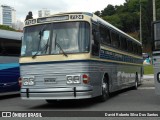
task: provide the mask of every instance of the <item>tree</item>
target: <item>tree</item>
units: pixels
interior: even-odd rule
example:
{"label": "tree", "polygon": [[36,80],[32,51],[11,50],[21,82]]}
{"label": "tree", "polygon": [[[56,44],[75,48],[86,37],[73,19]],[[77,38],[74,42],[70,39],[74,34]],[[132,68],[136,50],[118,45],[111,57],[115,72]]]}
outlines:
{"label": "tree", "polygon": [[127,11],[125,7],[124,6],[124,5],[117,6],[116,4],[115,9],[116,14],[122,13]]}
{"label": "tree", "polygon": [[119,15],[116,14],[111,16],[106,16],[102,18],[116,27],[120,29],[123,29],[123,27],[120,17],[119,19]]}
{"label": "tree", "polygon": [[[143,0],[142,9],[142,40],[144,41],[142,41],[144,49],[146,49],[148,51],[149,48],[151,51],[152,46],[152,42],[151,31],[151,24],[153,20],[152,21],[153,17],[153,8],[152,1],[150,0],[143,1],[145,0]],[[147,47],[147,48],[144,47],[148,46]]]}
{"label": "tree", "polygon": [[[128,3],[127,1],[126,5],[128,9],[127,11],[131,13],[138,12],[140,11],[140,0],[128,0]],[[142,0],[141,0],[141,2],[142,4]],[[147,0],[145,0],[145,1],[146,1]]]}
{"label": "tree", "polygon": [[159,20],[160,20],[160,1],[158,0],[154,1],[156,2],[156,19]]}
{"label": "tree", "polygon": [[101,11],[101,15],[102,17],[105,16],[110,16],[114,14],[115,14],[115,7],[114,6],[109,4],[105,9]]}
{"label": "tree", "polygon": [[100,17],[101,16],[101,12],[100,11],[96,11],[94,14]]}

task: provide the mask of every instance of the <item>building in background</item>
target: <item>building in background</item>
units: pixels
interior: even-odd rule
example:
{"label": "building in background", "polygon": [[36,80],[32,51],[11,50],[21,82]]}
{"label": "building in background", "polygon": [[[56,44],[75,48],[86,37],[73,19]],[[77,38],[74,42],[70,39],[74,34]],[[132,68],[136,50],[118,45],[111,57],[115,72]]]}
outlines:
{"label": "building in background", "polygon": [[24,26],[24,22],[20,21],[22,20],[17,20],[16,22],[12,24],[12,28],[19,31],[22,31]]}
{"label": "building in background", "polygon": [[12,27],[12,24],[16,22],[16,10],[14,8],[7,5],[0,5],[0,24],[5,25]]}
{"label": "building in background", "polygon": [[3,22],[2,11],[2,7],[0,5],[0,24],[4,23]]}
{"label": "building in background", "polygon": [[38,17],[46,17],[50,15],[50,10],[44,9],[40,10],[38,12]]}

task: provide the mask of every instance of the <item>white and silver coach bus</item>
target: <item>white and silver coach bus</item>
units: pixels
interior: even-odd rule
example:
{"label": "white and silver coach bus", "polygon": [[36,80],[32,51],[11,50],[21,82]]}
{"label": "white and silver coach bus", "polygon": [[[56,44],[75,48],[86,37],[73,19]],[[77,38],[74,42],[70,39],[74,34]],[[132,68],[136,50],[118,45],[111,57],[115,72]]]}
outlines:
{"label": "white and silver coach bus", "polygon": [[24,33],[24,37],[22,43],[20,63],[21,78],[20,78],[19,82],[22,83],[21,91],[21,95],[22,99],[44,99],[48,102],[51,102],[55,100],[70,99],[83,99],[96,97],[99,96],[100,101],[104,101],[109,97],[109,93],[126,88],[131,87],[136,87],[141,83],[142,73],[143,73],[142,66],[142,52],[141,43],[95,15],[90,13],[82,12],[78,12],[76,13],[66,13],[56,14],[52,16],[28,20],[25,23]]}
{"label": "white and silver coach bus", "polygon": [[154,73],[155,87],[155,91],[157,95],[160,95],[160,21],[155,21],[157,22],[153,22],[152,28],[153,32],[152,37],[153,35],[153,59]]}

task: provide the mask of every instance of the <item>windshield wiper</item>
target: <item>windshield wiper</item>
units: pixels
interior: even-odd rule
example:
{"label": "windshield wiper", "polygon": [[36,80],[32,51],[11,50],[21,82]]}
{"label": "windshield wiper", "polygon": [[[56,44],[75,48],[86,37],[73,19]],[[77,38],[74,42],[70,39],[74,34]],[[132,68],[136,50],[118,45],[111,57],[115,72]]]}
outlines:
{"label": "windshield wiper", "polygon": [[68,57],[68,56],[64,51],[61,46],[57,41],[57,35],[56,33],[55,40],[55,44],[57,45],[64,55],[64,56]]}
{"label": "windshield wiper", "polygon": [[[49,43],[49,39],[48,38],[46,45],[44,45],[44,47],[40,50],[42,53],[45,51],[45,54],[49,46],[48,43]],[[31,57],[34,58],[35,58],[39,52],[40,51],[37,52],[36,53],[36,54]]]}
{"label": "windshield wiper", "polygon": [[[46,27],[46,25],[40,30],[39,35],[40,35],[39,39],[40,37],[38,48],[37,52],[31,57],[34,58],[35,58],[39,52],[40,48],[41,40],[42,40],[43,32]],[[44,49],[47,44],[46,44],[43,49]],[[48,42],[47,41],[47,43],[48,43]]]}
{"label": "windshield wiper", "polygon": [[44,49],[46,54],[48,47],[49,49],[49,40],[51,39],[48,39],[46,44],[42,49],[42,53],[43,53]]}

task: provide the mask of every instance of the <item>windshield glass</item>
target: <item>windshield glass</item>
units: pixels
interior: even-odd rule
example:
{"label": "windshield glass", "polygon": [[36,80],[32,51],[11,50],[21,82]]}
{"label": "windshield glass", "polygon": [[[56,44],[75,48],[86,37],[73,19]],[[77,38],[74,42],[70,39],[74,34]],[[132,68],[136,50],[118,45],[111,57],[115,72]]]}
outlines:
{"label": "windshield glass", "polygon": [[89,34],[90,36],[89,24],[86,22],[68,22],[64,23],[56,23],[41,25],[26,27],[24,30],[24,37],[22,42],[22,46],[21,55],[24,56],[32,56],[36,54],[37,55],[45,55],[52,54],[50,55],[56,54],[71,53],[80,53],[89,52]]}
{"label": "windshield glass", "polygon": [[49,41],[51,32],[50,28],[50,24],[46,24],[48,25],[43,25],[28,27],[24,29],[24,37],[22,43],[21,55],[24,56],[31,56],[37,53],[39,55],[46,54],[50,53],[46,50],[45,52],[43,49],[47,43]]}

